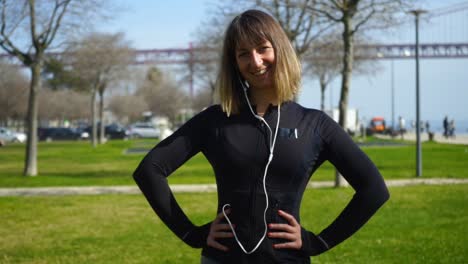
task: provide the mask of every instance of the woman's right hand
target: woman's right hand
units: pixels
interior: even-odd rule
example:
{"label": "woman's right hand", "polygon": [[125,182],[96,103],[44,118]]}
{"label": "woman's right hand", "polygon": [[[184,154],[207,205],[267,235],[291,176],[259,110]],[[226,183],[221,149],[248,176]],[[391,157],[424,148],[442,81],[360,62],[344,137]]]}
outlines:
{"label": "woman's right hand", "polygon": [[[225,224],[221,223],[224,217],[223,212],[220,212],[210,226],[210,230],[207,239],[207,245],[214,248],[225,252],[229,250],[229,248],[221,244],[217,241],[217,239],[222,238],[230,238],[234,237],[234,236],[229,225],[230,224]],[[226,209],[224,213],[228,214],[230,213],[230,209]]]}

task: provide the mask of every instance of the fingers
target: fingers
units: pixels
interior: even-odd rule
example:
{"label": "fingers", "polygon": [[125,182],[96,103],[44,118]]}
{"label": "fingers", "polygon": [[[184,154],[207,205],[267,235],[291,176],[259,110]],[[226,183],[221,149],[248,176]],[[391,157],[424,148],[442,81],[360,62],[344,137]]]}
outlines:
{"label": "fingers", "polygon": [[[221,222],[224,217],[224,216],[223,212],[220,212],[215,219],[213,223],[215,222],[217,223]],[[228,214],[232,211],[229,209],[228,209],[224,211],[226,212],[224,213]]]}
{"label": "fingers", "polygon": [[267,234],[271,238],[285,239],[288,242],[276,244],[272,245],[276,249],[299,249],[302,247],[301,230],[301,226],[293,216],[281,210],[278,210],[278,214],[287,220],[288,224],[284,224],[272,223],[268,225],[271,230],[276,230]]}
{"label": "fingers", "polygon": [[229,251],[229,248],[217,242],[216,240],[208,238],[207,241],[207,245],[211,247],[219,250],[222,251],[226,252]]}
{"label": "fingers", "polygon": [[[213,226],[213,230],[212,228],[214,238],[228,238],[233,237],[233,234],[229,225],[227,224],[220,224]],[[227,232],[222,232],[224,231],[229,231]]]}
{"label": "fingers", "polygon": [[296,235],[295,237],[294,233],[282,232],[269,232],[268,235],[271,238],[276,238],[288,240],[294,240],[296,239]]}
{"label": "fingers", "polygon": [[302,247],[300,246],[299,246],[298,242],[288,242],[286,243],[275,244],[272,246],[276,249],[299,249]]}
{"label": "fingers", "polygon": [[[227,224],[223,224],[219,223],[224,219],[224,215],[221,211],[217,216],[210,226],[210,230],[209,234],[207,238],[207,245],[216,249],[223,251],[227,251],[230,249],[217,241],[217,239],[224,238],[230,238],[234,236],[231,230],[231,227]],[[229,209],[224,211],[226,212],[224,213],[229,214],[230,210]]]}
{"label": "fingers", "polygon": [[289,224],[293,226],[297,226],[299,225],[297,221],[296,220],[293,215],[289,214],[282,210],[278,210],[278,214],[288,221]]}
{"label": "fingers", "polygon": [[268,227],[273,230],[279,230],[281,231],[293,233],[295,231],[295,227],[288,224],[277,224],[271,223],[273,224],[269,224]]}

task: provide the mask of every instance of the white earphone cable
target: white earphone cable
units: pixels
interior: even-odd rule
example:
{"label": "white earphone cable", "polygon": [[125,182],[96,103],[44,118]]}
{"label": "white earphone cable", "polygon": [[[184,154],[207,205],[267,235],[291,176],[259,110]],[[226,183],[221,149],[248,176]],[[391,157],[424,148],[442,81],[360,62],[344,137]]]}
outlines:
{"label": "white earphone cable", "polygon": [[270,133],[269,142],[270,143],[269,148],[269,152],[270,150],[268,161],[265,167],[263,178],[263,188],[265,196],[266,201],[266,205],[264,211],[263,217],[265,229],[263,234],[260,240],[252,250],[247,251],[242,244],[239,239],[229,218],[225,212],[225,208],[231,204],[227,204],[223,205],[222,210],[223,214],[227,221],[233,233],[235,239],[238,244],[245,254],[250,254],[256,251],[262,242],[265,238],[267,233],[267,228],[266,215],[269,205],[269,200],[267,191],[266,186],[266,178],[269,166],[273,158],[273,154],[275,146],[279,128],[280,118],[280,103],[278,106],[277,122],[274,135],[271,128],[265,120],[264,118],[258,115],[254,112],[247,95],[247,86],[246,88],[241,80],[241,84],[243,88],[245,97],[248,105],[252,114],[258,119],[266,125]]}

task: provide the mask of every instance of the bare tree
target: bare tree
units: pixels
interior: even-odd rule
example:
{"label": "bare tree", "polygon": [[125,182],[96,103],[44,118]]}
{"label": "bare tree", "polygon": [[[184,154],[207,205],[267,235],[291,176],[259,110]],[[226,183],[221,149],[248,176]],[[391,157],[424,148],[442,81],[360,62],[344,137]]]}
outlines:
{"label": "bare tree", "polygon": [[115,115],[119,118],[120,122],[125,123],[129,123],[137,121],[141,116],[143,112],[148,110],[149,108],[145,100],[142,96],[132,95],[116,95],[111,98],[108,107],[112,112]]}
{"label": "bare tree", "polygon": [[26,114],[26,108],[28,85],[27,77],[22,74],[19,67],[0,61],[0,125],[9,126],[9,120],[20,121],[24,121]]}
{"label": "bare tree", "polygon": [[214,103],[216,99],[215,94],[216,81],[218,76],[219,64],[219,55],[221,52],[224,33],[224,30],[234,14],[225,15],[223,11],[214,11],[205,21],[203,21],[194,33],[195,39],[190,57],[187,64],[189,71],[184,67],[184,73],[188,73],[183,79],[183,81],[191,81],[199,88],[194,93],[194,98],[191,98],[193,104],[197,104],[202,101],[210,105]]}
{"label": "bare tree", "polygon": [[165,74],[155,67],[151,67],[148,71],[145,82],[140,86],[136,94],[145,98],[147,104],[151,112],[156,115],[168,117],[172,123],[175,121],[181,109],[187,106],[188,101],[187,96],[179,87],[175,81],[169,75]]}
{"label": "bare tree", "polygon": [[[339,76],[342,68],[343,44],[339,34],[335,32],[324,35],[319,39],[314,42],[313,48],[304,56],[305,67],[304,74],[311,74],[312,77],[318,79],[320,85],[321,97],[321,110],[325,111],[324,97],[327,86],[337,77]],[[352,61],[354,61],[353,72],[358,75],[372,75],[381,69],[380,68],[376,60],[369,59],[365,56],[355,56]],[[359,35],[356,38],[356,43],[361,44],[367,44],[372,43],[372,39]]]}
{"label": "bare tree", "polygon": [[320,86],[321,99],[320,100],[320,108],[323,112],[325,109],[325,92],[327,87],[339,74],[341,66],[340,54],[341,48],[337,40],[336,35],[330,34],[323,37],[315,42],[314,48],[309,50],[304,57],[305,65],[304,74],[310,74],[314,78],[318,79]]}
{"label": "bare tree", "polygon": [[[98,33],[92,33],[77,42],[72,44],[68,51],[70,63],[74,74],[80,81],[79,85],[81,89],[88,91],[91,95],[92,131],[92,145],[95,146],[104,142],[104,124],[103,120],[104,104],[104,95],[105,91],[119,80],[126,78],[127,69],[134,57],[134,53],[129,44],[121,33],[114,34]],[[100,122],[100,136],[97,135],[96,106],[96,96],[99,96],[99,108],[98,110]]]}
{"label": "bare tree", "polygon": [[49,121],[58,121],[62,127],[66,121],[72,123],[81,120],[89,118],[89,108],[87,107],[89,99],[86,94],[70,89],[66,89],[54,90],[50,88],[44,87],[39,95],[38,119],[43,123],[47,123]]}
{"label": "bare tree", "polygon": [[356,33],[363,28],[377,28],[391,25],[399,20],[398,17],[404,9],[408,7],[408,1],[402,0],[397,0],[393,1],[387,0],[323,0],[318,2],[316,6],[308,7],[311,11],[320,15],[327,19],[332,23],[342,26],[342,40],[343,44],[342,63],[342,84],[340,96],[340,115],[339,122],[342,127],[345,127],[346,118],[345,120],[349,92],[350,82],[353,66],[355,38]]}
{"label": "bare tree", "polygon": [[298,0],[294,1],[288,0],[256,0],[255,5],[264,9],[275,17],[285,32],[292,43],[299,58],[301,58],[312,46],[314,40],[321,36],[321,35],[333,26],[329,23],[324,23],[323,19],[314,12],[309,12],[309,9],[315,7],[317,0]]}
{"label": "bare tree", "polygon": [[[38,103],[37,96],[41,86],[40,75],[46,53],[55,39],[66,34],[72,28],[77,28],[78,23],[87,24],[78,19],[91,11],[102,5],[102,1],[89,0],[85,1],[67,0],[57,0],[53,1],[39,0],[2,0],[0,3],[0,47],[9,54],[17,58],[22,64],[30,69],[31,77],[29,92],[27,120],[27,142],[24,175],[29,176],[35,176],[38,174],[37,167],[37,123]],[[92,21],[90,18],[84,21]]]}
{"label": "bare tree", "polygon": [[[351,78],[353,68],[354,48],[354,38],[356,33],[363,28],[377,28],[391,25],[393,23],[397,23],[401,14],[409,5],[410,0],[320,0],[313,6],[307,7],[311,12],[319,15],[326,19],[332,24],[341,25],[342,29],[343,52],[342,57],[342,80],[339,104],[339,123],[342,127],[346,128],[346,120],[349,94]],[[336,177],[335,186],[341,186],[340,177]]]}
{"label": "bare tree", "polygon": [[[203,23],[196,34],[197,38],[195,44],[195,48],[193,62],[193,70],[194,76],[202,88],[197,93],[197,100],[208,101],[208,104],[213,104],[215,99],[215,89],[219,66],[219,54],[221,53],[224,30],[223,26],[227,23],[226,17],[213,17],[208,21]],[[200,96],[207,97],[202,99]]]}
{"label": "bare tree", "polygon": [[213,90],[209,89],[204,88],[206,89],[201,89],[197,91],[197,92],[192,100],[192,107],[194,111],[198,112],[213,104],[213,96],[212,91]]}

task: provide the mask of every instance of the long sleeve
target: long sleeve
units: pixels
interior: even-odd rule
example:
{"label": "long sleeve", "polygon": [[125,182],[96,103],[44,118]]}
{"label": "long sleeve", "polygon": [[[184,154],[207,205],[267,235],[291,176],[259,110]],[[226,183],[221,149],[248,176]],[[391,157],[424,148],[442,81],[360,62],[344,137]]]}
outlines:
{"label": "long sleeve", "polygon": [[204,111],[190,120],[174,133],[174,134],[162,141],[147,154],[134,172],[133,176],[137,184],[153,209],[165,224],[181,239],[192,247],[202,247],[205,243],[209,228],[209,223],[200,227],[195,226],[188,218],[180,207],[175,199],[166,179],[170,174],[203,148],[203,144],[205,139],[204,127],[208,118],[208,111]]}
{"label": "long sleeve", "polygon": [[355,144],[349,136],[337,123],[327,116],[323,115],[320,125],[320,134],[324,143],[323,151],[325,156],[338,170],[349,183],[355,191],[354,196],[340,214],[330,225],[317,235],[307,231],[303,231],[305,243],[303,247],[309,255],[317,255],[337,245],[349,237],[362,227],[389,198],[389,193],[384,181],[376,167],[363,151]]}

